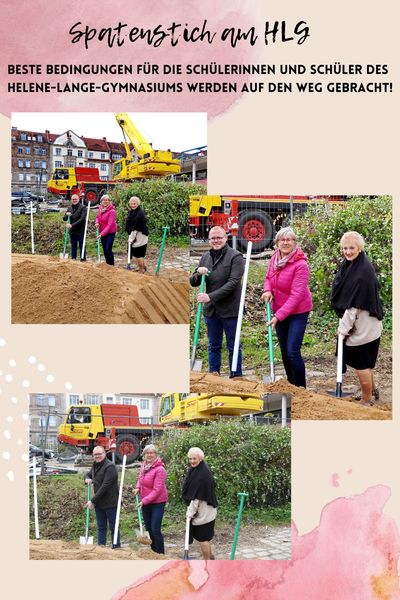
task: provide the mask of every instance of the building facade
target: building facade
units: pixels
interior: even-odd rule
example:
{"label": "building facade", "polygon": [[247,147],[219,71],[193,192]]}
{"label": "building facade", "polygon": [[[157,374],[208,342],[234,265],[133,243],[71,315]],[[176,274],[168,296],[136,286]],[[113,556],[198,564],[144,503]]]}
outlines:
{"label": "building facade", "polygon": [[59,426],[62,422],[66,413],[66,401],[65,394],[30,394],[29,399],[29,439],[32,444],[51,449],[56,449],[58,444],[57,439]]}

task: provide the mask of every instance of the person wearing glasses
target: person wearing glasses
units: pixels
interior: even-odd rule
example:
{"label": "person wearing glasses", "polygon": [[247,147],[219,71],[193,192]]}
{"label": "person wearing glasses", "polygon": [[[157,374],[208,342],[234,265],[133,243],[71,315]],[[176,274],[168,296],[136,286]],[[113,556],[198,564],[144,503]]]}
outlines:
{"label": "person wearing glasses", "polygon": [[306,256],[298,245],[296,235],[291,227],[280,228],[275,237],[276,250],[271,257],[264,284],[262,298],[265,303],[270,302],[274,315],[270,322],[267,322],[267,328],[270,324],[275,330],[277,335],[283,362],[288,382],[298,387],[306,387],[306,378],[305,365],[301,353],[301,348],[309,314],[312,309],[312,299],[309,287],[309,277],[310,273]]}
{"label": "person wearing glasses", "polygon": [[120,548],[120,532],[118,531],[117,545],[113,543],[117,509],[119,491],[118,486],[118,476],[116,467],[111,461],[107,459],[104,447],[100,446],[95,446],[93,450],[93,465],[89,472],[86,473],[85,480],[86,485],[93,484],[94,494],[91,499],[86,505],[91,509],[95,509],[98,532],[98,546],[105,546],[107,539],[107,525],[110,529],[111,535],[112,548]]}
{"label": "person wearing glasses", "polygon": [[227,234],[222,227],[217,226],[210,229],[209,238],[211,249],[202,256],[198,267],[190,278],[190,284],[194,287],[200,286],[202,274],[206,274],[206,291],[197,295],[197,301],[203,304],[203,313],[207,329],[208,343],[208,354],[209,372],[215,375],[220,375],[222,342],[224,332],[229,355],[229,365],[230,377],[237,377],[242,376],[242,355],[240,347],[237,366],[235,373],[232,372],[232,362],[235,336],[238,318],[241,292],[241,282],[244,271],[244,260],[241,253],[231,248],[227,242]]}

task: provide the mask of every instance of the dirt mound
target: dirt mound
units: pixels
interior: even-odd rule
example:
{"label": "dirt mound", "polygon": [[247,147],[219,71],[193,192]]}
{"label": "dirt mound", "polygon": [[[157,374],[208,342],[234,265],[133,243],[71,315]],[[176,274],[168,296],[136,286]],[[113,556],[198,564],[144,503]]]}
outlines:
{"label": "dirt mound", "polygon": [[189,292],[186,277],[179,280],[168,272],[159,277],[143,275],[104,264],[86,263],[43,256],[13,255],[12,280],[12,322],[45,324],[54,323],[130,323],[155,324],[188,324],[189,314]]}
{"label": "dirt mound", "polygon": [[66,542],[58,540],[30,540],[30,559],[37,560],[165,560],[165,557],[157,554],[146,548],[135,551],[130,548],[113,549],[106,547],[102,547],[95,545],[81,545],[76,542]]}
{"label": "dirt mound", "polygon": [[292,419],[297,420],[384,420],[391,419],[391,410],[386,407],[367,407],[361,406],[352,398],[335,398],[325,394],[317,394],[294,386],[283,380],[267,385],[242,378],[229,379],[212,375],[207,373],[190,372],[190,390],[194,393],[218,393],[241,394],[245,393],[264,394],[268,392],[291,393],[291,403]]}

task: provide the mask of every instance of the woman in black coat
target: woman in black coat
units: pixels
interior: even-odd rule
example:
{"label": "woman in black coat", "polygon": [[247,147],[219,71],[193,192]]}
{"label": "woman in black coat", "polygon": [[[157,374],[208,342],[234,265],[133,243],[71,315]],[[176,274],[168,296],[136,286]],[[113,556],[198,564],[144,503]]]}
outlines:
{"label": "woman in black coat", "polygon": [[215,483],[213,475],[207,464],[204,461],[204,453],[200,448],[194,447],[188,451],[188,458],[190,467],[183,484],[182,492],[182,496],[187,506],[186,517],[191,519],[189,543],[193,543],[193,538],[199,542],[202,554],[204,560],[209,560],[214,558],[211,551],[211,541],[214,536],[214,528],[217,511],[218,502],[215,494]]}
{"label": "woman in black coat", "polygon": [[131,249],[131,258],[134,257],[137,259],[139,273],[145,273],[147,269],[146,268],[144,259],[147,250],[148,236],[147,218],[143,209],[140,205],[141,201],[138,197],[132,196],[129,201],[130,210],[127,216],[125,228],[127,233],[129,234],[129,241]]}

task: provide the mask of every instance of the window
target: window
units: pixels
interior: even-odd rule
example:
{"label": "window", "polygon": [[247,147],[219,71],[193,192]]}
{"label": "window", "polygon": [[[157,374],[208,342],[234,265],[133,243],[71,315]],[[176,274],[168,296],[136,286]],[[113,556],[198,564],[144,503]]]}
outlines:
{"label": "window", "polygon": [[107,169],[107,165],[105,164],[101,164],[101,171],[106,171]]}
{"label": "window", "polygon": [[27,134],[25,132],[21,132],[21,139],[22,141],[26,141],[27,139]]}
{"label": "window", "polygon": [[38,147],[34,147],[34,153],[35,155],[39,155],[40,153],[40,148]]}
{"label": "window", "polygon": [[34,163],[34,167],[37,169],[41,168],[40,167],[40,161],[35,161]]}
{"label": "window", "polygon": [[49,395],[48,398],[48,405],[51,406],[55,406],[56,404],[55,400],[55,396],[53,395]]}
{"label": "window", "polygon": [[83,151],[82,150],[78,150],[78,157],[83,157]]}
{"label": "window", "polygon": [[55,415],[50,415],[49,420],[49,426],[52,427],[56,427],[57,425],[57,419]]}
{"label": "window", "polygon": [[46,161],[42,161],[42,168],[45,169],[46,169]]}
{"label": "window", "polygon": [[93,152],[88,152],[88,158],[93,158],[94,156]]}
{"label": "window", "polygon": [[69,168],[73,168],[74,166],[74,162],[72,161],[67,161],[66,167],[67,166]]}
{"label": "window", "polygon": [[87,404],[94,405],[100,404],[100,400],[98,395],[96,394],[87,394],[86,397],[86,401],[85,401]]}
{"label": "window", "polygon": [[24,181],[24,175],[23,173],[19,173],[18,176],[18,180],[20,181]]}
{"label": "window", "polygon": [[82,166],[83,168],[84,164],[83,162],[79,162],[78,165],[78,166]]}
{"label": "window", "polygon": [[139,420],[141,424],[151,424],[152,422],[152,418],[150,417],[141,417]]}
{"label": "window", "polygon": [[30,160],[26,160],[25,162],[25,166],[28,168],[30,168],[31,165],[31,161]]}
{"label": "window", "polygon": [[107,158],[105,157],[105,153],[101,153],[101,159],[105,160],[103,159]]}
{"label": "window", "polygon": [[89,407],[78,407],[74,408],[71,408],[68,416],[67,423],[72,424],[80,423],[82,424],[91,422],[91,412]]}
{"label": "window", "polygon": [[69,396],[69,400],[70,404],[79,404],[79,395],[72,394]]}
{"label": "window", "polygon": [[149,410],[149,399],[140,399],[140,409],[143,410]]}
{"label": "window", "polygon": [[[47,181],[47,176],[46,174],[42,174],[42,181],[45,182]],[[38,180],[40,180],[40,176],[38,176]]]}
{"label": "window", "polygon": [[17,152],[18,154],[22,154],[23,152],[23,147],[19,146],[17,148]]}
{"label": "window", "polygon": [[31,174],[26,174],[26,181],[29,182],[31,181]]}
{"label": "window", "polygon": [[55,168],[60,168],[62,165],[62,161],[55,161]]}
{"label": "window", "polygon": [[73,156],[73,152],[71,148],[68,148],[67,151],[67,156]]}
{"label": "window", "polygon": [[42,394],[38,394],[36,399],[38,407],[39,406],[45,406],[45,396]]}
{"label": "window", "polygon": [[25,165],[24,164],[23,160],[18,160],[18,167],[21,168]]}
{"label": "window", "polygon": [[62,148],[58,147],[56,149],[56,156],[60,156],[61,154],[61,149]]}
{"label": "window", "polygon": [[95,163],[89,163],[89,168],[95,168],[96,167]]}
{"label": "window", "polygon": [[42,142],[43,140],[43,138],[42,134],[38,134],[37,138],[38,142]]}
{"label": "window", "polygon": [[47,153],[46,148],[41,148],[41,152],[42,156],[46,156]]}
{"label": "window", "polygon": [[129,398],[124,397],[123,399],[122,397],[122,404],[125,405],[132,405],[132,400],[133,399]]}
{"label": "window", "polygon": [[26,148],[25,146],[25,153],[27,154],[31,154],[31,149],[28,145]]}

